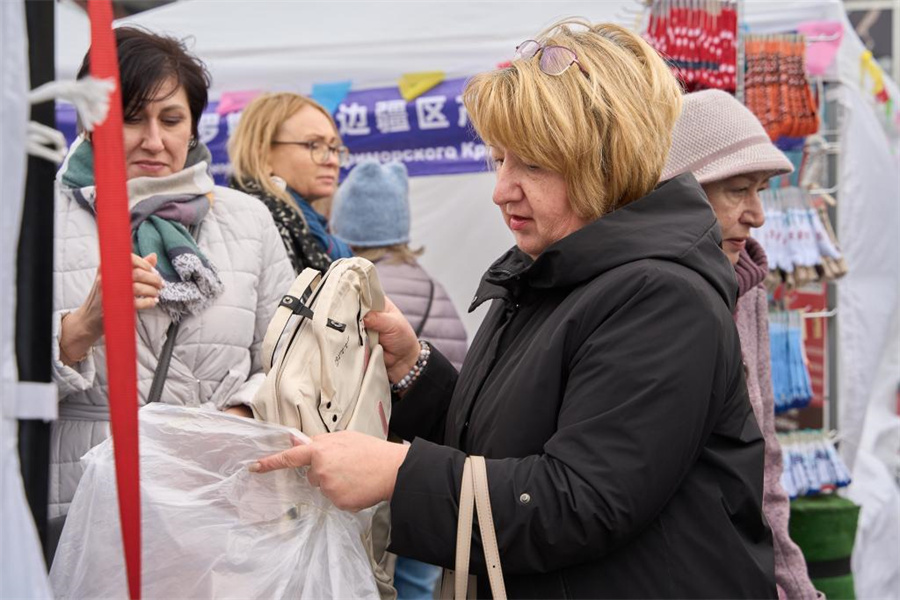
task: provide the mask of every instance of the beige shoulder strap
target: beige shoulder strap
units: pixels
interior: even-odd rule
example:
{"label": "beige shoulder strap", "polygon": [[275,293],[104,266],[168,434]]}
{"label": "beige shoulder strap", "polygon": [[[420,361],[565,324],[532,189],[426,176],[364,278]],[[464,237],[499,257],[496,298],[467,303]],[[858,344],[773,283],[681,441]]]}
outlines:
{"label": "beige shoulder strap", "polygon": [[476,507],[484,554],[492,595],[495,600],[506,600],[506,594],[498,545],[492,513],[487,475],[485,458],[481,456],[473,456],[468,458],[472,465],[473,483]]}
{"label": "beige shoulder strap", "polygon": [[296,314],[296,308],[299,303],[308,301],[309,295],[305,292],[314,290],[321,276],[320,272],[311,268],[307,268],[296,277],[287,294],[282,297],[275,314],[268,325],[262,347],[263,370],[267,373],[273,365],[274,354],[278,343],[292,315]]}
{"label": "beige shoulder strap", "polygon": [[441,592],[441,599],[466,600],[470,585],[469,566],[473,520],[473,510],[477,508],[482,543],[492,595],[495,600],[506,600],[506,593],[498,547],[491,509],[485,458],[480,456],[467,457],[464,465],[460,495],[455,570],[444,570]]}

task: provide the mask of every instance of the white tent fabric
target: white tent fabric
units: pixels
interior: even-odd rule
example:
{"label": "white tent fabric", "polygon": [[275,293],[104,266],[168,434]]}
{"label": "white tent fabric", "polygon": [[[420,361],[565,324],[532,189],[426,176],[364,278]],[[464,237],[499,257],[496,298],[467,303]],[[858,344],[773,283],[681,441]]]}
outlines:
{"label": "white tent fabric", "polygon": [[25,497],[18,456],[18,418],[54,418],[56,409],[56,387],[49,384],[23,384],[18,381],[14,341],[16,258],[26,173],[25,137],[29,110],[27,101],[28,81],[28,62],[24,0],[0,2],[0,71],[3,75],[3,85],[0,91],[0,135],[4,141],[0,148],[0,288],[3,292],[0,296],[0,524],[0,598],[52,598],[37,532]]}
{"label": "white tent fabric", "polygon": [[[589,2],[483,2],[465,1],[385,2],[378,0],[341,2],[289,0],[260,0],[250,3],[203,1],[177,2],[121,20],[180,37],[192,36],[191,47],[210,67],[213,77],[213,98],[225,91],[261,89],[309,92],[313,83],[352,79],[355,88],[391,85],[404,72],[443,70],[452,76],[463,76],[482,71],[511,58],[515,45],[561,17],[579,15],[598,21],[615,19],[624,5],[638,6],[633,0]],[[59,31],[57,49],[59,77],[71,77],[79,64],[89,38],[76,31]],[[79,36],[80,48],[70,53],[69,36]],[[85,19],[73,16],[76,23]]]}
{"label": "white tent fabric", "polygon": [[[450,76],[467,76],[509,59],[516,44],[562,16],[580,15],[594,21],[617,21],[627,25],[634,23],[635,0],[528,2],[517,1],[385,2],[378,0],[349,2],[291,1],[224,2],[194,0],[179,2],[129,18],[128,22],[189,39],[193,50],[208,63],[213,77],[213,99],[223,92],[256,89],[309,92],[313,84],[350,79],[356,89],[391,84],[406,72],[442,70]],[[842,21],[845,33],[831,78],[844,84],[837,97],[845,111],[842,135],[838,227],[850,274],[838,284],[839,418],[844,450],[851,460],[871,424],[867,407],[875,391],[897,383],[897,372],[877,371],[890,347],[889,319],[900,307],[900,255],[893,244],[900,238],[900,182],[896,141],[889,142],[877,122],[869,95],[860,91],[860,56],[863,49],[839,0],[812,0],[801,2],[747,0],[744,21],[752,32],[792,31],[800,22],[824,19]],[[492,174],[416,177],[411,182],[413,244],[427,247],[422,263],[447,289],[459,309],[465,311],[483,270],[513,242],[491,202]],[[87,46],[87,20],[78,10],[64,4],[58,6],[57,62],[59,77],[72,77]],[[867,490],[872,469],[853,471],[859,487]],[[481,319],[483,311],[463,317],[471,336]],[[875,538],[860,539],[862,551],[870,551]],[[885,81],[896,103],[900,93],[892,81]],[[868,495],[854,495],[869,510]],[[877,547],[896,556],[896,548]]]}
{"label": "white tent fabric", "polygon": [[897,413],[898,380],[900,380],[900,310],[895,310],[891,325],[887,330],[887,347],[878,366],[870,402],[866,408],[860,443],[855,456],[853,472],[854,482],[847,497],[861,506],[857,538],[852,560],[857,597],[864,599],[873,598],[900,598],[900,570],[898,566],[898,550],[900,546],[900,489],[897,484],[900,473],[900,417]]}
{"label": "white tent fabric", "polygon": [[[875,386],[879,385],[876,378],[881,358],[892,343],[889,325],[900,304],[900,254],[895,246],[900,233],[900,153],[892,153],[888,141],[873,111],[866,110],[866,102],[857,89],[842,85],[836,97],[845,114],[841,135],[844,147],[840,171],[838,235],[849,264],[849,273],[838,286],[839,364],[838,426],[845,443],[842,453],[852,469],[867,417],[866,406]],[[900,381],[900,370],[894,373],[894,388]]]}

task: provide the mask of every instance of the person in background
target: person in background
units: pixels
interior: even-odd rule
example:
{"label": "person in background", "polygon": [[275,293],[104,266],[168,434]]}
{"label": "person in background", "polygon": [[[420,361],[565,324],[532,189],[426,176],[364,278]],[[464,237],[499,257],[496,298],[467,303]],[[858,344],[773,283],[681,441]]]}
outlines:
{"label": "person in background", "polygon": [[334,259],[353,256],[349,246],[329,232],[327,219],[310,204],[331,197],[337,188],[340,167],[348,158],[348,150],[343,144],[331,115],[315,101],[295,93],[275,93],[263,95],[253,100],[242,113],[238,126],[228,142],[229,156],[234,170],[230,186],[259,198],[270,211],[282,238],[287,254],[297,274],[308,266],[324,272]]}
{"label": "person in background", "polygon": [[734,316],[740,338],[750,400],[766,442],[763,510],[773,534],[776,582],[780,599],[813,600],[818,594],[810,581],[805,560],[799,548],[790,538],[788,526],[790,509],[789,499],[781,484],[783,467],[782,452],[775,431],[774,397],[771,373],[767,293],[763,282],[769,269],[764,248],[752,237],[752,229],[763,226],[765,215],[759,193],[768,187],[770,178],[792,172],[793,166],[786,156],[772,144],[763,127],[753,113],[728,93],[718,90],[708,90],[685,95],[683,113],[674,127],[672,148],[661,178],[666,180],[691,171],[702,186],[716,215],[722,234],[724,251],[735,270],[739,286],[739,296]]}
{"label": "person in background", "polygon": [[[383,165],[373,161],[359,163],[351,172],[340,187],[333,203],[331,222],[335,234],[350,244],[355,255],[371,260],[375,265],[385,293],[403,313],[418,336],[439,346],[456,369],[461,369],[467,348],[466,332],[457,312],[442,285],[429,276],[416,260],[423,251],[410,249],[410,226],[409,185],[406,166],[396,162]],[[441,568],[399,555],[394,568],[394,584],[399,600],[431,600]]]}
{"label": "person in background", "polygon": [[465,329],[456,310],[442,285],[431,277],[416,260],[424,251],[410,249],[410,224],[409,185],[406,166],[396,162],[384,165],[368,160],[356,166],[341,185],[334,201],[331,223],[335,235],[348,242],[354,254],[370,260],[375,264],[385,293],[403,313],[419,336],[438,345],[456,369],[460,369],[467,350],[467,341]]}
{"label": "person in background", "polygon": [[[446,568],[454,568],[462,471],[468,454],[486,457],[490,501],[509,598],[776,598],[771,532],[762,514],[764,442],[749,402],[733,312],[738,289],[733,267],[722,252],[719,226],[698,182],[688,173],[658,185],[682,102],[681,88],[663,59],[638,35],[622,27],[570,19],[519,45],[510,66],[473,76],[462,96],[474,129],[489,147],[497,175],[493,199],[516,244],[486,271],[471,306],[491,305],[458,372],[434,345],[419,339],[395,306],[365,315],[366,326],[379,332],[389,378],[399,397],[393,406],[390,429],[412,444],[394,444],[353,432],[328,433],[248,465],[254,473],[308,465],[307,477],[341,508],[358,509],[391,500],[391,551]],[[484,550],[475,534],[470,555],[471,571],[478,576],[478,598],[490,595]]]}
{"label": "person in background", "polygon": [[[215,185],[208,171],[210,153],[197,139],[198,122],[206,103],[210,80],[204,64],[187,52],[182,41],[123,26],[115,30],[120,66],[124,125],[123,129],[128,198],[134,246],[131,257],[136,318],[138,399],[141,406],[151,400],[151,387],[166,341],[174,335],[171,360],[158,401],[191,407],[210,402],[217,407],[249,416],[248,406],[264,378],[260,351],[268,323],[294,276],[269,213],[253,197]],[[73,145],[58,175],[61,193],[56,205],[55,230],[53,378],[59,389],[59,418],[52,423],[49,507],[51,545],[55,544],[82,473],[80,458],[109,435],[109,409],[96,217],[94,155],[90,137],[84,133]],[[89,53],[80,67],[79,78],[89,74]]]}

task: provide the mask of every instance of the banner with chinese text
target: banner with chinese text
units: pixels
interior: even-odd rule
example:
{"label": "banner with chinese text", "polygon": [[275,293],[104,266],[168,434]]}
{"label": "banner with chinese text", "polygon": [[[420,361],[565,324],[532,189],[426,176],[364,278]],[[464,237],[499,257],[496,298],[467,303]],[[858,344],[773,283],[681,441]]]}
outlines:
{"label": "banner with chinese text", "polygon": [[[488,169],[487,150],[470,125],[461,96],[465,78],[447,80],[410,102],[404,100],[396,86],[349,92],[333,114],[343,140],[351,152],[349,168],[362,160],[374,159],[380,162],[397,161],[405,163],[411,176],[480,172]],[[226,146],[228,138],[240,119],[241,112],[218,115],[218,102],[211,102],[199,123],[199,139],[207,145],[213,157],[212,174],[218,184],[226,184],[230,169]],[[57,107],[57,125],[71,144],[76,135],[74,107],[60,103]]]}

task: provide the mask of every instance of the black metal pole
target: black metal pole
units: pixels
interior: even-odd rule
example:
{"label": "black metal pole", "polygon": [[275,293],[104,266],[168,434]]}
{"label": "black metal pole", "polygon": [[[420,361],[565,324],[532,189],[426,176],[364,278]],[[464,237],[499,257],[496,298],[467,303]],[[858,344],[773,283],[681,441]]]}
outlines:
{"label": "black metal pole", "polygon": [[[29,156],[24,205],[17,260],[16,349],[20,381],[51,382],[51,337],[54,220],[54,187],[55,165],[45,160]],[[39,420],[19,420],[19,452],[26,495],[44,548],[47,561],[47,517],[50,441],[50,424]],[[34,88],[55,79],[54,2],[28,0],[25,4],[29,52],[30,86]],[[32,120],[51,127],[56,127],[55,106],[52,101],[33,106],[30,113]]]}

